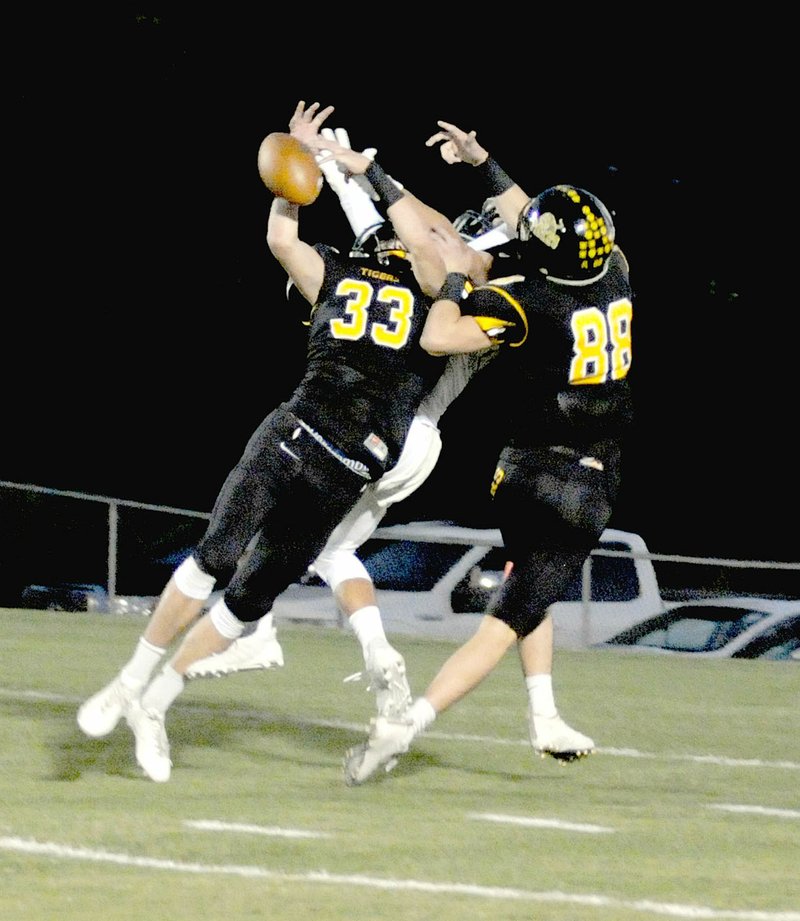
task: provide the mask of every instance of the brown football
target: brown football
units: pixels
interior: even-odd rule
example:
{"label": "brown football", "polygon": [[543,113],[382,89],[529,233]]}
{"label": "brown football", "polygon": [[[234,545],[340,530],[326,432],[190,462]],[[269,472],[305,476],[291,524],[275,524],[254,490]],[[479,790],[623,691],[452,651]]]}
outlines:
{"label": "brown football", "polygon": [[273,132],[264,138],[258,151],[258,168],[260,176],[266,187],[274,194],[298,205],[308,205],[315,201],[322,187],[322,174],[312,151],[289,133]]}

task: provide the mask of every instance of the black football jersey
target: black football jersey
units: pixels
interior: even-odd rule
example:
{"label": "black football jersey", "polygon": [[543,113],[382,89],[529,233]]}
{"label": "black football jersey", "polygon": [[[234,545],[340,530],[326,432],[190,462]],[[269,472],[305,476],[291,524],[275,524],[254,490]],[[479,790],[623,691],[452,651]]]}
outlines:
{"label": "black football jersey", "polygon": [[500,354],[481,375],[482,386],[491,386],[497,398],[493,405],[505,423],[509,446],[564,445],[579,447],[606,438],[620,437],[633,417],[628,375],[632,360],[632,293],[625,256],[617,249],[610,256],[606,273],[598,280],[588,285],[557,284],[542,277],[516,275],[492,280],[476,289],[461,304],[462,313],[472,315],[483,329],[500,347]]}
{"label": "black football jersey", "polygon": [[344,258],[331,247],[319,244],[315,247],[325,260],[325,273],[318,300],[311,312],[306,373],[288,403],[289,408],[347,457],[365,463],[375,477],[396,463],[409,426],[419,404],[444,368],[443,359],[428,356],[418,344],[431,301],[423,295],[407,262],[392,258],[388,267],[374,259]]}

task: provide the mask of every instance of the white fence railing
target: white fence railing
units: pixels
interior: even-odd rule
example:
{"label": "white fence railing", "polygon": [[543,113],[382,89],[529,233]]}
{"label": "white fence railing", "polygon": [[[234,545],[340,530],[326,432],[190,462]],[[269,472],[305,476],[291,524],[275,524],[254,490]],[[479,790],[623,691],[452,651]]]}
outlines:
{"label": "white fence railing", "polygon": [[[0,481],[0,487],[5,490],[22,491],[30,496],[39,495],[62,499],[72,499],[87,503],[99,503],[107,508],[107,527],[105,579],[109,599],[113,601],[118,595],[119,572],[121,564],[119,552],[120,536],[120,510],[125,508],[162,515],[177,516],[186,519],[209,519],[211,514],[190,509],[151,504],[67,490],[55,489],[29,484]],[[631,558],[646,558],[653,562],[753,570],[794,571],[800,573],[800,562],[764,561],[670,555],[654,553],[641,554],[599,549],[592,552],[592,556],[625,556]],[[586,602],[591,596],[591,556],[584,567],[583,587]],[[374,536],[392,538],[402,533],[396,527],[387,533],[387,529],[378,529]],[[12,535],[14,524],[10,521],[5,521],[4,526],[6,537]],[[486,540],[487,545],[499,545],[498,540]],[[789,597],[800,596],[800,592],[788,592]],[[4,576],[0,566],[0,582]],[[755,590],[752,594],[767,594]],[[140,592],[130,592],[124,594],[143,594]]]}

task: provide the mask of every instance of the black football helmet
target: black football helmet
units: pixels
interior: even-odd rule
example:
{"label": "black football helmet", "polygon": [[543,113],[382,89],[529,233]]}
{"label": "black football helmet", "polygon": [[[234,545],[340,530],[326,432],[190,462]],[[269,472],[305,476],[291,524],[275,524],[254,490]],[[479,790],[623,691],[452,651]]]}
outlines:
{"label": "black football helmet", "polygon": [[585,284],[596,280],[605,273],[615,238],[615,228],[610,212],[599,199],[588,191],[569,185],[560,184],[546,189],[528,202],[519,217],[517,232],[521,243],[520,256],[523,263],[547,276],[552,281],[570,284]]}

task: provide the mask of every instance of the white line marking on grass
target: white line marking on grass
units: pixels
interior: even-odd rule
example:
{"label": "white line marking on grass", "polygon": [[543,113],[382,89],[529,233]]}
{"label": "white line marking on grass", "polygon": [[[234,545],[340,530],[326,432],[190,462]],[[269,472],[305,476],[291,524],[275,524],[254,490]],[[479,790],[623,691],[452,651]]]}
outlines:
{"label": "white line marking on grass", "polygon": [[371,889],[430,893],[436,895],[458,895],[484,899],[524,902],[570,904],[635,911],[674,918],[708,921],[800,921],[800,911],[719,910],[703,906],[653,902],[648,900],[626,901],[600,895],[563,893],[557,891],[543,892],[455,883],[436,883],[417,880],[382,879],[358,874],[333,874],[323,871],[312,871],[305,873],[290,873],[254,866],[191,863],[70,846],[13,837],[0,837],[0,849],[44,857],[83,860],[139,868],[205,875],[212,874],[269,880],[278,882],[319,883],[349,887],[358,886]]}
{"label": "white line marking on grass", "polygon": [[[739,759],[722,756],[642,752],[634,749],[608,748],[599,747],[594,750],[598,754],[630,758],[676,761],[734,767],[772,768],[794,770],[800,770],[800,762],[786,761],[767,761],[760,759]],[[223,711],[230,717],[266,722],[280,721],[297,726],[332,728],[366,733],[370,730],[366,724],[334,720],[321,720],[294,718],[287,715],[254,710],[231,709]],[[507,739],[474,735],[446,733],[426,730],[423,738],[447,741],[461,741],[502,746],[518,746],[531,747],[528,739]],[[82,703],[83,700],[53,693],[4,688],[0,687],[0,697],[12,699],[38,699],[61,703]],[[187,703],[182,709],[219,716],[220,710]]]}
{"label": "white line marking on grass", "polygon": [[762,768],[767,767],[794,770],[800,770],[800,763],[789,761],[765,761],[761,759],[737,759],[724,756],[660,753],[661,754],[642,752],[632,749],[596,748],[596,753],[622,757],[649,759],[659,759],[734,767],[751,767]]}
{"label": "white line marking on grass", "polygon": [[590,833],[614,833],[614,829],[597,825],[572,823],[554,819],[533,818],[516,816],[486,813],[468,813],[468,818],[506,824],[520,825],[524,827],[545,828]]}
{"label": "white line marking on grass", "polygon": [[[642,759],[678,761],[736,767],[776,768],[794,770],[800,770],[800,763],[789,761],[766,761],[759,759],[737,759],[724,756],[642,752],[634,749],[627,749],[598,747],[593,751],[597,754]],[[425,730],[424,739],[433,739],[505,746],[517,746],[530,747],[529,739],[505,739],[493,737]],[[305,721],[310,725],[344,729],[356,729],[367,733],[369,727],[336,721]]]}
{"label": "white line marking on grass", "polygon": [[316,832],[293,829],[286,829],[274,827],[264,827],[251,824],[231,823],[214,820],[187,820],[182,824],[200,830],[238,832],[289,838],[307,838],[311,839],[332,838],[330,834],[322,832]]}
{"label": "white line marking on grass", "polygon": [[735,813],[756,814],[768,816],[785,818],[800,819],[800,810],[795,810],[765,807],[753,805],[729,804],[710,804],[709,808]]}

